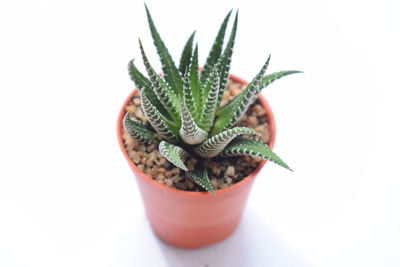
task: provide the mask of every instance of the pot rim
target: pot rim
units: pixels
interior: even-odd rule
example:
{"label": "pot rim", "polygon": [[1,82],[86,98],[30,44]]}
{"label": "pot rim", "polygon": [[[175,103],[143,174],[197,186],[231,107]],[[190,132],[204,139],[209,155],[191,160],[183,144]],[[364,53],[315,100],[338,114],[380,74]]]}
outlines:
{"label": "pot rim", "polygon": [[[122,152],[124,156],[128,162],[130,166],[139,176],[160,189],[164,189],[169,191],[172,193],[176,193],[182,195],[202,197],[206,196],[210,196],[210,193],[206,191],[202,192],[195,192],[172,188],[165,185],[159,183],[140,170],[133,161],[132,161],[127,152],[122,138],[122,127],[123,129],[122,120],[126,113],[125,108],[129,102],[139,89],[135,88],[128,96],[123,103],[122,107],[119,112],[117,123],[117,136],[119,145]],[[270,139],[268,145],[271,149],[274,147],[276,134],[276,128],[274,116],[272,110],[267,101],[262,95],[263,94],[259,93],[258,97],[262,105],[266,112],[266,116],[268,120],[268,126],[270,133]],[[240,181],[234,184],[222,189],[215,190],[216,196],[233,190],[253,180],[268,160],[263,160],[255,170],[249,175],[244,178]],[[231,74],[230,73],[229,78],[234,81],[240,83],[244,85],[248,85],[248,82],[242,79],[235,75]]]}

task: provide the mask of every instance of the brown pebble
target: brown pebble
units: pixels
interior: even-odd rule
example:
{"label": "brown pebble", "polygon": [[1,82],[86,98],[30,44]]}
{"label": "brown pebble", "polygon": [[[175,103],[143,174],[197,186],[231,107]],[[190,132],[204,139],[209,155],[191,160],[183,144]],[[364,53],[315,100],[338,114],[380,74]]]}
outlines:
{"label": "brown pebble", "polygon": [[140,106],[141,104],[141,102],[139,98],[134,98],[133,100],[133,104],[137,105],[135,106]]}
{"label": "brown pebble", "polygon": [[146,149],[145,145],[142,144],[138,146],[137,149],[138,151],[145,152],[146,150]]}
{"label": "brown pebble", "polygon": [[192,181],[187,181],[187,185],[189,189],[193,189],[195,185]]}
{"label": "brown pebble", "polygon": [[257,123],[257,117],[255,116],[252,116],[248,117],[248,122],[252,125],[256,125]]}
{"label": "brown pebble", "polygon": [[251,157],[247,155],[245,155],[243,159],[245,163],[251,162]]}
{"label": "brown pebble", "polygon": [[165,174],[166,173],[166,169],[162,167],[160,167],[159,169],[158,167],[158,172],[161,174]]}
{"label": "brown pebble", "polygon": [[165,179],[165,185],[166,185],[171,187],[173,185],[173,181],[170,179]]}
{"label": "brown pebble", "polygon": [[151,144],[146,147],[147,152],[151,152],[155,150],[156,148],[155,144]]}
{"label": "brown pebble", "polygon": [[152,167],[154,163],[154,162],[149,159],[147,159],[145,165],[148,167]]}
{"label": "brown pebble", "polygon": [[219,168],[213,168],[212,171],[213,174],[217,176],[219,176],[221,172],[221,169]]}
{"label": "brown pebble", "polygon": [[217,162],[213,161],[211,161],[208,166],[209,169],[212,169],[217,168],[218,165]]}
{"label": "brown pebble", "polygon": [[183,180],[187,180],[179,175],[174,175],[176,176],[172,176],[171,178],[174,182],[185,181]]}
{"label": "brown pebble", "polygon": [[136,106],[132,105],[128,105],[130,106],[126,106],[125,110],[128,112],[132,114],[136,114],[135,113],[137,109]]}
{"label": "brown pebble", "polygon": [[180,173],[180,169],[176,167],[174,168],[169,172],[173,175],[175,175]]}
{"label": "brown pebble", "polygon": [[138,153],[134,152],[131,157],[132,159],[135,163],[136,164],[138,164],[139,163],[141,159],[138,155]]}
{"label": "brown pebble", "polygon": [[145,123],[146,121],[147,123],[147,119],[144,115],[143,112],[139,109],[138,109],[135,114],[137,118],[141,120],[141,121]]}
{"label": "brown pebble", "polygon": [[235,96],[239,94],[240,94],[241,91],[239,87],[235,87],[231,92],[232,95]]}
{"label": "brown pebble", "polygon": [[147,167],[144,169],[144,171],[147,175],[152,176],[153,174],[153,170],[151,168]]}

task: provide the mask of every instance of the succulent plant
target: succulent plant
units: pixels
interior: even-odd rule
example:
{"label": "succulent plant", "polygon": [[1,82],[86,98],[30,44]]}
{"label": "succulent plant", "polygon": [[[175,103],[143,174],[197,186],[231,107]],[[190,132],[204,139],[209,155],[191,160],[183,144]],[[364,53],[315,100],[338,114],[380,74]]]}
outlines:
{"label": "succulent plant", "polygon": [[227,45],[223,47],[226,29],[232,10],[228,13],[224,19],[202,70],[200,70],[198,62],[198,45],[194,45],[194,37],[195,33],[191,34],[184,47],[178,68],[174,62],[159,34],[149,11],[146,5],[146,10],[149,26],[153,40],[161,61],[163,74],[159,75],[150,64],[142,44],[139,39],[139,45],[143,62],[149,78],[142,74],[135,65],[133,60],[129,62],[128,67],[130,76],[140,91],[142,109],[150,125],[146,125],[133,119],[127,113],[123,121],[124,127],[129,134],[138,140],[147,143],[155,142],[159,143],[159,151],[167,160],[185,172],[187,178],[198,184],[210,193],[215,193],[208,177],[206,166],[200,162],[194,171],[189,171],[184,160],[189,157],[204,158],[241,156],[246,155],[269,160],[285,168],[290,169],[271,149],[257,138],[258,133],[254,129],[234,126],[242,117],[251,104],[255,101],[259,92],[275,80],[300,71],[283,71],[264,75],[271,57],[269,57],[259,72],[246,88],[224,105],[220,105],[227,83],[236,33],[238,18],[236,14]]}

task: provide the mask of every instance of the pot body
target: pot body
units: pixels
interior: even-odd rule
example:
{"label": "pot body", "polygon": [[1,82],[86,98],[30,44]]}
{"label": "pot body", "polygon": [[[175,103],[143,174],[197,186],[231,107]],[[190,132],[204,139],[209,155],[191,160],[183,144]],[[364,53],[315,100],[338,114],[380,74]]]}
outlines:
{"label": "pot body", "polygon": [[[159,238],[173,245],[185,248],[196,248],[211,244],[222,240],[228,237],[236,228],[242,215],[247,198],[256,177],[260,170],[267,161],[263,161],[255,171],[241,181],[229,187],[220,190],[216,190],[216,196],[206,192],[193,192],[174,189],[158,183],[138,169],[129,157],[125,149],[122,138],[122,120],[125,114],[125,108],[129,101],[138,90],[134,90],[125,101],[118,118],[117,131],[119,144],[123,153],[135,175],[141,193],[147,216],[153,230]],[[271,109],[265,99],[259,94],[259,98],[266,112],[267,120],[269,125],[270,137],[269,146],[272,148],[274,144],[276,131],[274,118]],[[244,84],[248,84],[239,78],[231,75],[231,80]]]}

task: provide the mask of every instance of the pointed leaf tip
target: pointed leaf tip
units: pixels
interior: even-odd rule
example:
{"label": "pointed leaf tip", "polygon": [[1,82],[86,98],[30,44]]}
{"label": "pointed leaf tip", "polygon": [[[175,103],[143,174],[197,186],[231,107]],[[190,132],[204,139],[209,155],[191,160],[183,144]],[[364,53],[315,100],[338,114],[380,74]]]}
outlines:
{"label": "pointed leaf tip", "polygon": [[247,155],[255,157],[269,160],[291,171],[294,171],[278,156],[265,144],[257,140],[247,137],[238,137],[229,144],[225,148],[219,156],[225,157],[240,156]]}
{"label": "pointed leaf tip", "polygon": [[162,156],[163,156],[169,161],[177,167],[185,171],[189,171],[188,170],[186,166],[183,161],[188,155],[188,153],[180,147],[176,145],[172,144],[169,143],[165,141],[161,141],[159,145],[159,150]]}
{"label": "pointed leaf tip", "polygon": [[197,169],[192,172],[186,172],[186,177],[202,187],[203,188],[209,192],[214,195],[216,195],[216,193],[212,186],[211,182],[208,176],[207,169],[202,167]]}

